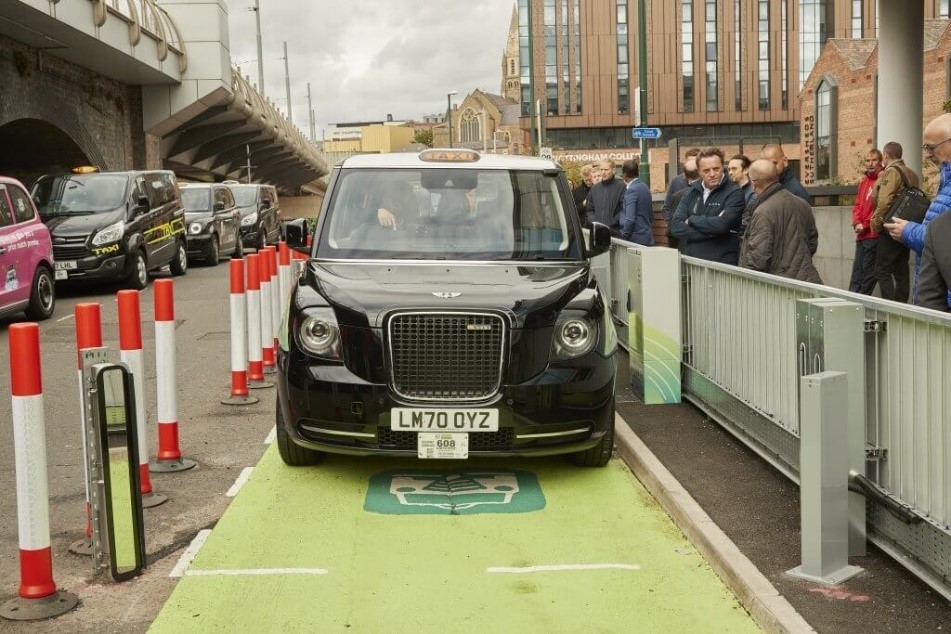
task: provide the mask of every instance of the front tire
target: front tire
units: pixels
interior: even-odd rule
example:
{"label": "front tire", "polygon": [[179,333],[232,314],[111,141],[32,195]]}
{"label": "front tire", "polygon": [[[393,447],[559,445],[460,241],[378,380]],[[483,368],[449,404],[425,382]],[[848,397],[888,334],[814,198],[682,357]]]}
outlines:
{"label": "front tire", "polygon": [[175,259],[170,263],[170,271],[172,275],[176,277],[185,275],[187,272],[188,262],[186,246],[183,240],[177,243]]}
{"label": "front tire", "polygon": [[280,405],[281,404],[277,403],[275,420],[276,438],[280,456],[286,465],[293,466],[310,466],[318,464],[322,462],[327,455],[323,452],[307,449],[299,446],[292,441],[286,429]]}
{"label": "front tire", "polygon": [[232,258],[237,259],[241,259],[243,256],[243,240],[240,234],[237,234],[236,239],[236,244],[235,249],[232,255]]}
{"label": "front tire", "polygon": [[587,450],[571,454],[569,458],[574,465],[582,467],[605,467],[611,459],[614,445],[615,432],[614,423],[615,412],[613,398],[610,409],[611,424],[609,428],[598,444]]}
{"label": "front tire", "polygon": [[219,247],[217,235],[212,234],[209,245],[205,254],[205,264],[208,266],[217,266],[219,259]]}
{"label": "front tire", "polygon": [[55,284],[50,270],[43,266],[39,266],[36,270],[32,284],[30,299],[25,314],[28,319],[39,321],[45,320],[52,316],[55,305]]}
{"label": "front tire", "polygon": [[266,230],[266,228],[262,225],[259,232],[259,243],[257,247],[259,251],[264,249],[268,245],[268,240]]}
{"label": "front tire", "polygon": [[146,258],[143,251],[139,250],[134,253],[132,270],[127,280],[127,284],[131,289],[138,290],[144,290],[148,285],[148,271]]}

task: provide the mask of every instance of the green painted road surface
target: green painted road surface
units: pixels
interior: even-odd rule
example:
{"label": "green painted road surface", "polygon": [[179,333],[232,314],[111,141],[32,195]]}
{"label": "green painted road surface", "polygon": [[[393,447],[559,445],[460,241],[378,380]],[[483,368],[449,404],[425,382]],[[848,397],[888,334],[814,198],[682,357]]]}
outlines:
{"label": "green painted road surface", "polygon": [[[331,457],[317,468],[284,467],[273,444],[217,525],[154,622],[151,632],[438,632],[755,632],[758,627],[629,470],[616,458],[604,469],[578,469],[561,460],[437,462]],[[518,503],[522,509],[499,508]]]}

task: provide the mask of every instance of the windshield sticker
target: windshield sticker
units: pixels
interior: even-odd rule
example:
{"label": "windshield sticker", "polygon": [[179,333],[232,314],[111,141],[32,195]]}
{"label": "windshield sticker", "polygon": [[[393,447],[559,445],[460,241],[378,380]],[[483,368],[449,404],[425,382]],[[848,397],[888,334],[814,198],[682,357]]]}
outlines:
{"label": "windshield sticker", "polygon": [[479,470],[467,469],[446,471],[414,470],[388,471],[373,475],[369,483],[364,508],[368,512],[390,514],[464,515],[494,513],[523,513],[542,510],[547,502],[534,473],[518,470]]}

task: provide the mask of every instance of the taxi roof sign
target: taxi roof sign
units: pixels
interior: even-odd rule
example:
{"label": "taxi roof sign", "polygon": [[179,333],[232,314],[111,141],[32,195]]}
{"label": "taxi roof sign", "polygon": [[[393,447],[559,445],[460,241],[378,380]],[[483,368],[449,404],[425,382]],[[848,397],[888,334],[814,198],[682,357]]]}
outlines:
{"label": "taxi roof sign", "polygon": [[78,166],[71,169],[71,172],[75,174],[82,174],[95,173],[100,171],[98,167],[92,166]]}
{"label": "taxi roof sign", "polygon": [[479,153],[473,150],[439,149],[430,149],[420,152],[419,157],[420,160],[430,162],[476,162],[481,158]]}

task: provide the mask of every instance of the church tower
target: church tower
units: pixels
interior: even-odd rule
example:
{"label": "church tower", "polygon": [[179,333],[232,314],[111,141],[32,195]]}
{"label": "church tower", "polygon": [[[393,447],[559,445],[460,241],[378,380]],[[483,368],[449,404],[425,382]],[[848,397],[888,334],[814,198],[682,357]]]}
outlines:
{"label": "church tower", "polygon": [[502,77],[500,93],[503,97],[514,100],[517,104],[520,100],[520,80],[519,47],[518,14],[517,7],[513,5],[512,17],[506,45],[502,58]]}

